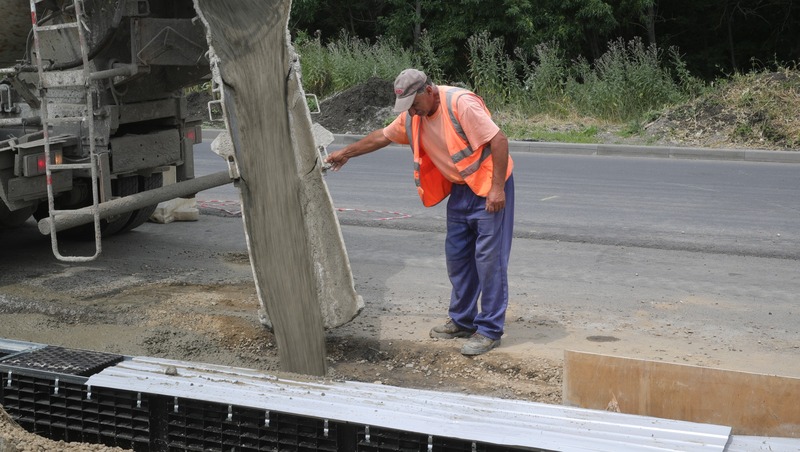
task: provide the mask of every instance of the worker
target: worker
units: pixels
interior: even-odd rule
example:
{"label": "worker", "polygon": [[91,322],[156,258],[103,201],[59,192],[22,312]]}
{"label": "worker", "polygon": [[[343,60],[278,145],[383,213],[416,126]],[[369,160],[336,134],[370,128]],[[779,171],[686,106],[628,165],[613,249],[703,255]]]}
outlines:
{"label": "worker", "polygon": [[508,301],[507,271],[513,232],[513,213],[514,191],[512,172],[513,162],[509,155],[507,137],[492,120],[489,111],[480,97],[466,89],[434,84],[423,72],[415,69],[406,69],[399,74],[394,83],[396,119],[386,127],[372,132],[360,140],[330,154],[326,160],[336,172],[351,158],[375,151],[392,143],[410,145],[413,152],[415,181],[419,196],[426,207],[434,206],[448,196],[445,252],[448,275],[452,285],[448,321],[430,330],[431,338],[469,338],[460,351],[467,356],[484,354],[501,344]]}

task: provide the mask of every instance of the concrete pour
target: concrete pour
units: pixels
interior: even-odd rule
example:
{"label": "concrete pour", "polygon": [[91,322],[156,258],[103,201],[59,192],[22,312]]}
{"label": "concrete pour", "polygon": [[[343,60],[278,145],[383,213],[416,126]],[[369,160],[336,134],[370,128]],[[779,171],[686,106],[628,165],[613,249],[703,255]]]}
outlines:
{"label": "concrete pour", "polygon": [[224,137],[214,146],[231,156],[238,172],[245,230],[264,323],[273,325],[284,371],[321,375],[325,374],[324,327],[338,326],[352,319],[364,305],[353,286],[353,279],[340,230],[328,191],[322,179],[319,158],[311,131],[311,120],[300,78],[300,61],[291,46],[287,26],[290,1],[241,0],[234,4],[196,0],[194,5],[206,25],[215,84],[220,88],[229,142]]}

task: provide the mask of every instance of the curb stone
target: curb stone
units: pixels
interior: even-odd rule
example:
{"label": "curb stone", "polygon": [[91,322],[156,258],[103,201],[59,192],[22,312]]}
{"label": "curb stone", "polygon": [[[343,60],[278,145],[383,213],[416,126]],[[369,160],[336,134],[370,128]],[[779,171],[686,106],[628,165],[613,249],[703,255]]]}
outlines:
{"label": "curb stone", "polygon": [[[800,151],[785,151],[753,149],[706,148],[667,146],[644,146],[609,144],[581,144],[550,142],[520,141],[509,141],[509,151],[514,152],[524,152],[546,154],[556,154],[594,156],[640,157],[655,158],[718,160],[752,162],[791,163],[800,164]],[[332,144],[345,145],[353,143],[364,137],[364,135],[334,134],[334,140]],[[222,130],[218,129],[204,129],[204,139],[212,139]]]}
{"label": "curb stone", "polygon": [[[721,160],[755,162],[792,163],[800,164],[800,151],[781,151],[749,149],[706,148],[667,146],[645,146],[606,144],[580,144],[549,142],[519,141],[509,141],[509,151],[514,152],[525,152],[547,154],[558,154],[596,156],[615,156],[661,158]],[[357,135],[350,135],[334,134],[335,139],[334,144],[343,145],[349,144],[359,140],[363,136]]]}

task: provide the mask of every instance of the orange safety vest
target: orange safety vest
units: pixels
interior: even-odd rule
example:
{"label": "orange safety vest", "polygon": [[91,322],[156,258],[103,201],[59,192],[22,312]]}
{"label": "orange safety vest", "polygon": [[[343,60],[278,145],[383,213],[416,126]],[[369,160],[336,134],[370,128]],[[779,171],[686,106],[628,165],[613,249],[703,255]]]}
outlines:
{"label": "orange safety vest", "polygon": [[[483,102],[478,96],[465,89],[452,87],[439,86],[439,95],[451,122],[446,122],[443,130],[445,142],[452,160],[460,174],[472,191],[479,196],[486,197],[491,187],[493,164],[489,142],[475,149],[471,147],[458,119],[457,101],[463,95],[474,95]],[[419,141],[420,117],[407,114],[405,126],[409,142],[413,152],[414,164],[414,177],[419,196],[426,207],[436,205],[449,195],[453,183],[444,177],[424,151],[420,149]],[[512,164],[509,156],[509,175],[511,171]],[[489,110],[483,105],[484,110],[490,115]]]}

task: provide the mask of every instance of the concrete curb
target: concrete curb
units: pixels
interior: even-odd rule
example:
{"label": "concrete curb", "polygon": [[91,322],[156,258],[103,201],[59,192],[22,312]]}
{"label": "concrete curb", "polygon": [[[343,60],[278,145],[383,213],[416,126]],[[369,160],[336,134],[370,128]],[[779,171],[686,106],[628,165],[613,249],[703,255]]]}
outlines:
{"label": "concrete curb", "polygon": [[[508,146],[511,152],[522,152],[594,156],[615,156],[663,158],[720,160],[756,162],[793,163],[800,164],[800,151],[783,151],[740,149],[720,149],[685,147],[643,146],[604,144],[579,144],[548,142],[511,141]],[[334,144],[345,145],[358,141],[364,136],[335,134]]]}
{"label": "concrete curb", "polygon": [[[800,164],[800,151],[785,151],[750,149],[699,148],[693,147],[641,146],[609,144],[581,144],[550,142],[516,141],[509,141],[509,148],[512,153],[525,152],[547,154],[557,154],[595,156],[615,156],[661,158],[718,160],[752,162],[790,163]],[[364,137],[363,135],[334,134],[334,145],[345,145],[353,143]],[[203,129],[204,137],[210,139],[216,136],[222,130],[218,129]]]}

